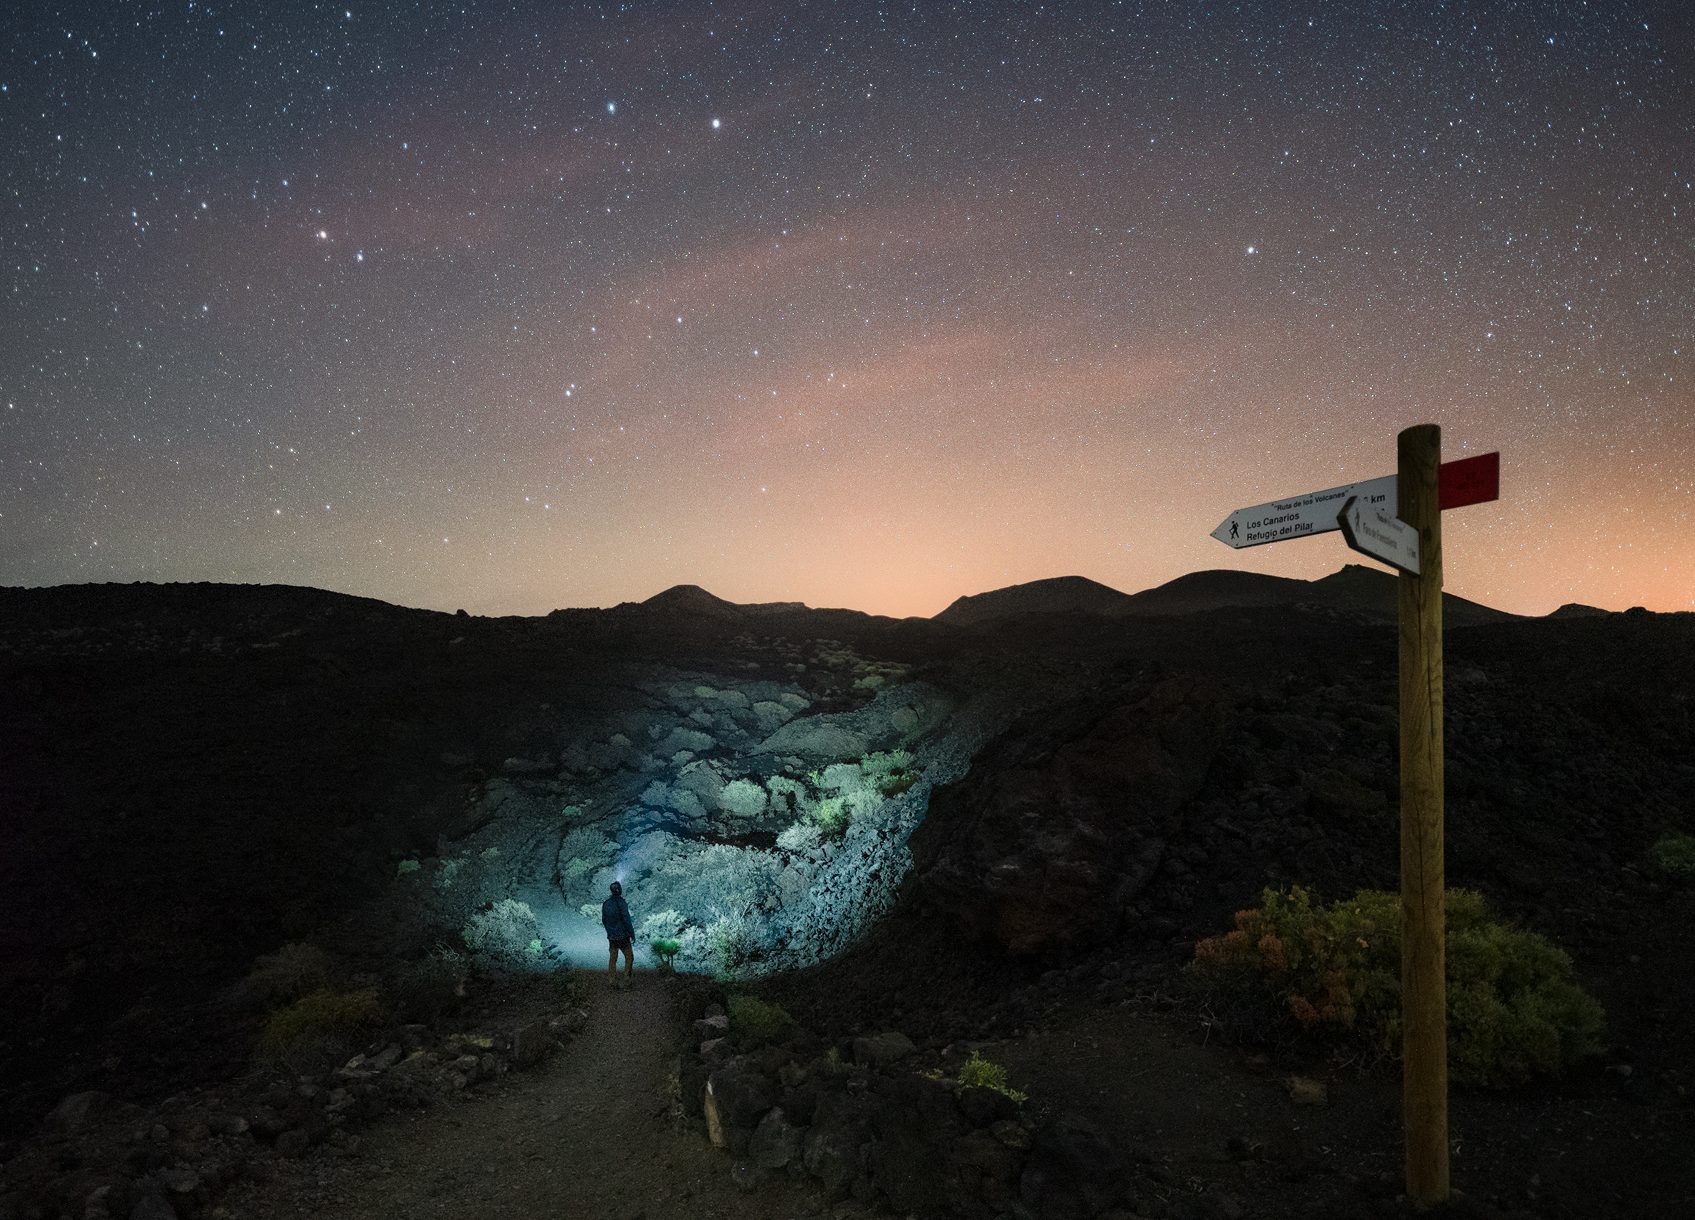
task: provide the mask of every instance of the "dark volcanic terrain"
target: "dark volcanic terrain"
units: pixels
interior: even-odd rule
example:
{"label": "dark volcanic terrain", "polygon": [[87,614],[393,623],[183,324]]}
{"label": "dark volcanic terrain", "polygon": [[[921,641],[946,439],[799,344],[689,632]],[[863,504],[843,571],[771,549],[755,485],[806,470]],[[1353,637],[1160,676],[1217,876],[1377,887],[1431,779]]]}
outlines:
{"label": "dark volcanic terrain", "polygon": [[[994,1039],[1044,1115],[1081,1109],[1130,1167],[1165,1135],[1123,1133],[1135,1115],[1073,1095],[1077,1065],[1041,1038],[1084,1044],[1124,1098],[1147,1069],[1164,1089],[1212,1099],[1234,1089],[1231,1060],[1154,1048],[1143,1019],[1187,1045],[1205,1035],[1177,980],[1196,939],[1219,932],[1267,886],[1301,884],[1328,898],[1397,883],[1394,581],[1353,566],[1316,583],[1204,572],[1131,597],[1075,577],[962,598],[933,620],[894,620],[780,603],[741,607],[686,585],[639,604],[510,620],[424,612],[304,588],[201,585],[0,589],[0,1156],[16,1152],[61,1096],[93,1088],[141,1103],[247,1072],[262,1016],[231,999],[257,955],[311,940],[371,977],[422,954],[503,898],[533,906],[550,955],[599,935],[581,908],[616,873],[640,896],[636,919],[681,930],[687,957],[741,936],[741,966],[822,1039],[899,1028],[922,1046]],[[1695,885],[1655,868],[1649,849],[1667,831],[1695,832],[1695,616],[1567,609],[1527,620],[1450,597],[1447,610],[1448,883],[1481,890],[1502,913],[1563,945],[1608,1015],[1607,1053],[1562,1080],[1456,1102],[1473,1156],[1456,1160],[1456,1185],[1495,1206],[1548,1216],[1677,1215],[1694,1200]],[[1216,1126],[1183,1130],[1195,1199],[1209,1199],[1227,1174],[1248,1215],[1347,1214],[1394,1202],[1392,1185],[1325,1167],[1257,1178],[1221,1154],[1237,1121],[1220,1113]],[[1394,1131],[1375,1110],[1341,1135],[1394,1169]],[[798,810],[850,812],[841,840],[797,837]],[[1351,1068],[1359,1096],[1393,1095],[1393,1064]],[[711,886],[729,878],[758,896],[734,911]]]}

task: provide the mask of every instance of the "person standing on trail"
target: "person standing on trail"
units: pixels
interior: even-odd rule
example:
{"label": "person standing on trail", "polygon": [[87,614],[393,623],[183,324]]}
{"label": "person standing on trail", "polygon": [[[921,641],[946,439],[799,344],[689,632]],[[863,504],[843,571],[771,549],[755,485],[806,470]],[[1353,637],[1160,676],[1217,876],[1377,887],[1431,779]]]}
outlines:
{"label": "person standing on trail", "polygon": [[630,979],[633,969],[633,940],[634,930],[629,909],[623,897],[620,881],[612,881],[610,888],[610,896],[602,903],[602,919],[609,943],[608,982],[616,982],[616,965],[620,950],[624,955],[626,983]]}

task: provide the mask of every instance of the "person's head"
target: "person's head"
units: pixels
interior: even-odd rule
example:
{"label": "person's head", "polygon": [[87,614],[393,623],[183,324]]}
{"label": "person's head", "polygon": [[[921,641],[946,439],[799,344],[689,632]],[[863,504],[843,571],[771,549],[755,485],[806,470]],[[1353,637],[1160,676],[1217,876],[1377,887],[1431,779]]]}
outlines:
{"label": "person's head", "polygon": [[613,896],[620,896],[622,891],[621,882],[614,880],[610,886],[610,891]]}

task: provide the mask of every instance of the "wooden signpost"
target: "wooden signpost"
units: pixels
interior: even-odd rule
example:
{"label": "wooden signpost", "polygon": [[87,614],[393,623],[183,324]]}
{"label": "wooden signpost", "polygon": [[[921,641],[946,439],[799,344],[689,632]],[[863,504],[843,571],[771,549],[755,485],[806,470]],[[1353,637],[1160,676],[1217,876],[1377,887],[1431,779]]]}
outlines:
{"label": "wooden signpost", "polygon": [[1403,1078],[1406,1189],[1411,1204],[1421,1209],[1446,1202],[1450,1196],[1445,978],[1444,791],[1441,512],[1499,498],[1499,453],[1448,463],[1440,462],[1440,429],[1422,424],[1399,433],[1397,474],[1236,510],[1212,534],[1235,549],[1341,529],[1350,547],[1399,570],[1398,602],[1400,735]]}

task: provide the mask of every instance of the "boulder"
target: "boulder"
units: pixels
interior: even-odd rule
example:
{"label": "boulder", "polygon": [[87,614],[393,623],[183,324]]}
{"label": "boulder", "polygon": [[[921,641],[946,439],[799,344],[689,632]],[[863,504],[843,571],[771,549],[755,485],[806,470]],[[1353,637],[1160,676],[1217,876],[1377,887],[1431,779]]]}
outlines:
{"label": "boulder", "polygon": [[780,1106],[767,1112],[753,1132],[748,1148],[749,1156],[762,1169],[771,1170],[783,1168],[799,1156],[802,1132],[800,1128],[788,1122]]}
{"label": "boulder", "polygon": [[712,1067],[720,1066],[735,1056],[734,1051],[727,1037],[718,1037],[703,1041],[700,1045],[699,1051],[701,1059]]}
{"label": "boulder", "polygon": [[754,725],[761,736],[769,736],[793,718],[794,712],[782,703],[773,701],[760,701],[752,705],[751,710]]}
{"label": "boulder", "polygon": [[959,1109],[977,1126],[984,1127],[1015,1118],[1018,1112],[1018,1103],[1001,1091],[981,1086],[970,1086],[961,1089],[958,1096]]}
{"label": "boulder", "polygon": [[518,1029],[513,1038],[512,1058],[515,1065],[521,1068],[532,1066],[540,1062],[550,1055],[557,1045],[546,1022],[539,1021],[530,1023]]}
{"label": "boulder", "polygon": [[790,721],[766,737],[754,750],[760,754],[792,755],[807,763],[828,763],[842,758],[863,756],[867,749],[867,737],[844,724],[824,716],[814,716]]}
{"label": "boulder", "polygon": [[1041,1214],[1093,1216],[1107,1209],[1124,1191],[1127,1181],[1123,1156],[1091,1121],[1069,1111],[1038,1131],[1034,1147],[1022,1173],[1020,1192],[1026,1204]]}
{"label": "boulder", "polygon": [[800,1080],[782,1094],[779,1104],[786,1118],[801,1127],[812,1124],[822,1090],[816,1082]]}
{"label": "boulder", "polygon": [[910,1038],[897,1031],[889,1031],[880,1034],[858,1037],[853,1040],[852,1046],[854,1062],[874,1067],[884,1067],[900,1061],[915,1053],[917,1048]]}
{"label": "boulder", "polygon": [[129,1220],[178,1220],[177,1212],[161,1194],[155,1192],[141,1195],[129,1212]]}
{"label": "boulder", "polygon": [[201,1186],[201,1176],[193,1169],[179,1166],[161,1169],[157,1173],[158,1180],[166,1189],[175,1194],[191,1194]]}
{"label": "boulder", "polygon": [[771,1080],[745,1061],[733,1061],[711,1072],[707,1086],[707,1105],[709,1116],[715,1110],[721,1125],[752,1130],[767,1111],[776,1104],[776,1088]]}
{"label": "boulder", "polygon": [[124,1105],[109,1094],[98,1091],[84,1091],[66,1096],[42,1119],[41,1134],[48,1138],[67,1138],[81,1133],[106,1118],[114,1116],[124,1110]]}
{"label": "boulder", "polygon": [[673,754],[684,751],[700,754],[711,750],[717,745],[711,736],[696,729],[691,729],[678,726],[665,737],[657,748],[661,754]]}
{"label": "boulder", "polygon": [[804,1136],[802,1162],[806,1170],[820,1181],[828,1195],[835,1200],[845,1197],[861,1170],[861,1150],[870,1135],[869,1104],[863,1095],[829,1093],[820,1098],[811,1125]]}

